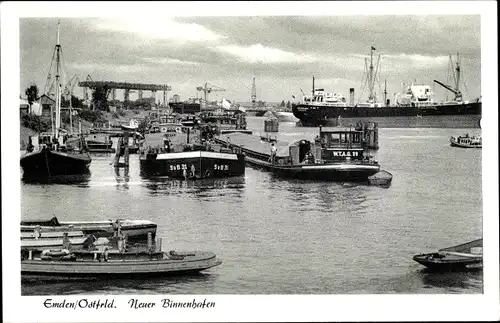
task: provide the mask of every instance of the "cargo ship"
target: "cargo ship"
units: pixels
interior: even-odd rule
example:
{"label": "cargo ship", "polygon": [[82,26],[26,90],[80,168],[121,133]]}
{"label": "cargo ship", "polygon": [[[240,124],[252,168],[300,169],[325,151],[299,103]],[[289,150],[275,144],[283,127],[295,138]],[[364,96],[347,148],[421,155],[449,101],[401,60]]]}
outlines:
{"label": "cargo ship", "polygon": [[[474,125],[478,124],[481,114],[482,103],[480,98],[469,101],[463,100],[463,96],[459,86],[460,82],[460,61],[458,53],[456,63],[450,58],[450,63],[455,66],[453,73],[454,87],[445,84],[437,80],[433,81],[454,94],[454,99],[450,101],[438,102],[433,100],[431,86],[422,84],[411,84],[403,92],[398,94],[392,104],[387,99],[386,86],[384,90],[384,100],[379,102],[374,91],[377,69],[373,64],[373,52],[376,48],[372,47],[370,54],[370,65],[365,61],[367,73],[366,80],[369,91],[368,101],[348,104],[344,96],[336,93],[327,93],[323,88],[315,88],[314,77],[311,94],[304,94],[302,102],[292,104],[292,110],[295,117],[299,119],[302,126],[311,126],[328,125],[340,118],[358,118],[363,121],[372,121],[368,118],[385,117],[409,117],[442,116],[472,116]],[[353,89],[351,89],[351,100],[353,100]]]}

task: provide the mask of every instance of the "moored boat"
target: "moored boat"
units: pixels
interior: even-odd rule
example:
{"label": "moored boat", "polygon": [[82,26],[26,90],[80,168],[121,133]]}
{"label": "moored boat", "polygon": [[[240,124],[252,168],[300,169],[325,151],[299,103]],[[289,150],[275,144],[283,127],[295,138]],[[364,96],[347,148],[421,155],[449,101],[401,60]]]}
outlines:
{"label": "moored boat", "polygon": [[369,92],[368,101],[354,103],[354,91],[352,87],[350,101],[348,105],[342,95],[332,95],[321,89],[315,88],[313,78],[313,86],[311,94],[304,94],[302,102],[292,104],[292,110],[295,117],[299,119],[303,126],[311,126],[326,125],[339,118],[355,118],[350,122],[367,121],[373,118],[388,117],[386,118],[403,117],[451,116],[468,116],[474,125],[481,116],[482,104],[480,98],[465,101],[460,90],[460,61],[459,57],[454,63],[450,57],[451,65],[456,65],[453,72],[455,83],[453,87],[434,80],[434,82],[440,85],[455,95],[454,99],[450,101],[437,102],[432,99],[431,85],[421,84],[411,84],[401,93],[397,94],[392,105],[387,98],[387,91],[384,89],[384,100],[378,101],[375,92],[375,83],[377,79],[378,63],[374,67],[373,60],[373,52],[376,48],[372,47],[370,54],[370,64],[365,63],[367,73],[365,78]]}
{"label": "moored boat", "polygon": [[235,153],[217,144],[208,142],[204,139],[197,137],[190,141],[189,137],[192,132],[188,128],[186,134],[179,134],[173,137],[169,136],[163,136],[163,146],[148,146],[146,140],[144,149],[141,149],[139,158],[141,176],[147,177],[156,176],[165,176],[170,178],[183,179],[221,178],[244,175],[245,170],[245,164],[244,155]]}
{"label": "moored boat", "polygon": [[[52,132],[39,134],[37,145],[30,144],[25,154],[20,157],[20,164],[23,170],[23,177],[48,177],[60,175],[79,175],[89,173],[89,168],[91,161],[90,157],[83,144],[79,150],[69,149],[67,144],[68,136],[65,135],[65,131],[61,128],[61,102],[62,98],[61,66],[61,46],[59,43],[59,24],[58,22],[57,33],[57,42],[54,48],[53,63],[52,61],[47,84],[50,88],[55,88],[55,124],[53,123]],[[52,81],[51,76],[52,71],[55,75],[55,80]],[[48,93],[50,98],[53,93]],[[52,67],[55,69],[53,72]]]}
{"label": "moored boat", "polygon": [[453,271],[481,269],[483,264],[483,257],[482,253],[483,239],[478,239],[473,241],[458,245],[438,250],[438,252],[414,255],[413,260],[433,270],[446,271]]}
{"label": "moored boat", "polygon": [[217,138],[216,141],[238,151],[245,153],[245,160],[250,164],[271,171],[280,176],[305,179],[363,182],[368,182],[368,177],[380,171],[379,163],[369,156],[368,151],[364,151],[362,139],[363,132],[352,128],[321,128],[314,142],[307,140],[300,140],[290,144],[276,140],[268,141],[261,137],[244,134],[230,134]]}
{"label": "moored boat", "polygon": [[450,145],[454,147],[467,148],[482,148],[482,140],[481,136],[477,135],[468,136],[470,135],[468,134],[464,134],[466,135],[456,136],[451,136],[450,139]]}
{"label": "moored boat", "polygon": [[393,176],[391,173],[384,170],[381,170],[381,171],[373,175],[368,177],[369,183],[372,184],[370,185],[387,187],[391,185],[392,180]]}
{"label": "moored boat", "polygon": [[21,249],[37,250],[47,248],[60,248],[69,243],[75,248],[84,247],[93,243],[96,245],[103,245],[109,243],[108,239],[104,237],[93,237],[89,239],[89,237],[81,231],[71,231],[67,230],[61,231],[45,231],[37,227],[33,232],[21,232]]}
{"label": "moored boat", "polygon": [[122,233],[126,234],[129,240],[146,240],[150,232],[153,238],[155,237],[157,229],[157,224],[148,220],[139,220],[119,219],[115,221],[110,220],[100,221],[59,221],[56,216],[51,219],[49,220],[39,220],[21,221],[21,232],[33,232],[38,227],[43,233],[47,232],[62,232],[68,230],[78,230],[87,235],[94,234],[100,237],[111,237],[120,229]]}
{"label": "moored boat", "polygon": [[69,279],[82,278],[125,278],[132,279],[142,277],[150,277],[154,275],[175,275],[199,272],[219,265],[223,262],[218,259],[214,253],[197,251],[189,252],[172,252],[153,251],[123,252],[116,250],[79,250],[71,251],[63,249],[49,251],[52,256],[42,252],[39,257],[24,253],[21,262],[21,280]]}

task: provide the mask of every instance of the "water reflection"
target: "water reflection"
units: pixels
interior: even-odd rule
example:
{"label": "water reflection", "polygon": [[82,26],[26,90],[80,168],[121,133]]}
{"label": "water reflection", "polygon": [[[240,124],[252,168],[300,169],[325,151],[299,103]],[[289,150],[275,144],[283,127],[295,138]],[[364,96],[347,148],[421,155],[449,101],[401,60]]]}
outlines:
{"label": "water reflection", "polygon": [[129,168],[127,167],[123,168],[115,167],[115,179],[117,183],[117,187],[120,188],[129,189],[129,184],[128,184],[130,179],[129,172]]}
{"label": "water reflection", "polygon": [[173,179],[166,177],[154,177],[156,178],[143,179],[143,184],[148,190],[148,195],[167,195],[187,192],[195,195],[201,197],[208,195],[213,195],[209,192],[212,190],[225,189],[229,188],[233,189],[241,195],[242,192],[245,185],[245,176],[237,176],[239,177],[234,177],[219,179],[215,179],[183,180]]}
{"label": "water reflection", "polygon": [[482,288],[482,284],[483,276],[481,269],[472,270],[465,272],[438,272],[430,270],[426,268],[417,272],[417,274],[421,279],[423,284],[428,287],[446,288],[469,289],[473,287],[476,288],[479,286]]}
{"label": "water reflection", "polygon": [[71,185],[75,185],[83,187],[88,187],[88,184],[91,178],[90,172],[86,174],[76,175],[71,175],[43,176],[25,175],[23,174],[22,178],[22,182],[26,184],[56,184]]}
{"label": "water reflection", "polygon": [[210,286],[216,280],[218,276],[210,273],[189,273],[189,274],[162,276],[139,276],[132,279],[128,278],[108,278],[104,279],[94,278],[69,279],[63,280],[58,279],[39,281],[33,280],[22,280],[22,295],[57,295],[80,294],[94,294],[103,292],[110,293],[118,293],[123,294],[127,293],[134,294],[147,293],[149,294],[179,291],[188,286],[191,288],[201,288],[200,284],[204,286]]}

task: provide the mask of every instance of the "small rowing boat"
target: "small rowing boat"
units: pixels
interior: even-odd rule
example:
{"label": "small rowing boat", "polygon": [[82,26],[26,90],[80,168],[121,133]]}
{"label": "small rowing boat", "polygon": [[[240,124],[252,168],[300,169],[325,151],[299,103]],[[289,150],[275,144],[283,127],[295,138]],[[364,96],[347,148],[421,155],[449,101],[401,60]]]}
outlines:
{"label": "small rowing boat", "polygon": [[468,270],[481,269],[483,264],[482,247],[483,243],[482,239],[476,240],[459,245],[441,249],[434,253],[414,255],[413,260],[433,270],[446,271]]}

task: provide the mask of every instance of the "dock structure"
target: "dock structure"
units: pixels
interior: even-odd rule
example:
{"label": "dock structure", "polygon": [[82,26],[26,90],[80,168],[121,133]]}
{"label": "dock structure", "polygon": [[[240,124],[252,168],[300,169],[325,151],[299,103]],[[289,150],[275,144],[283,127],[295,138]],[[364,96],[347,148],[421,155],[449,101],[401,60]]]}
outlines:
{"label": "dock structure", "polygon": [[369,149],[377,150],[379,149],[378,138],[378,124],[375,122],[358,122],[356,125],[356,130],[362,130],[363,132],[363,139],[365,146]]}
{"label": "dock structure", "polygon": [[[121,136],[118,141],[115,157],[114,162],[114,167],[116,168],[123,167],[128,168],[129,166],[129,144],[128,146],[129,138],[129,132],[124,130],[124,134],[122,138]],[[120,158],[123,154],[124,158],[124,162],[120,164]]]}
{"label": "dock structure", "polygon": [[143,95],[143,91],[151,91],[151,98],[154,98],[156,103],[156,95],[157,91],[164,91],[162,96],[165,104],[166,104],[167,92],[172,90],[171,86],[166,84],[155,84],[133,83],[124,82],[104,81],[94,81],[90,79],[86,79],[88,80],[78,82],[79,86],[84,88],[85,93],[88,93],[88,89],[94,89],[99,87],[103,87],[108,90],[107,97],[111,92],[113,100],[116,98],[116,90],[124,90],[124,100],[127,101],[129,100],[130,92],[132,90],[137,90],[138,92],[139,99],[141,99]]}

